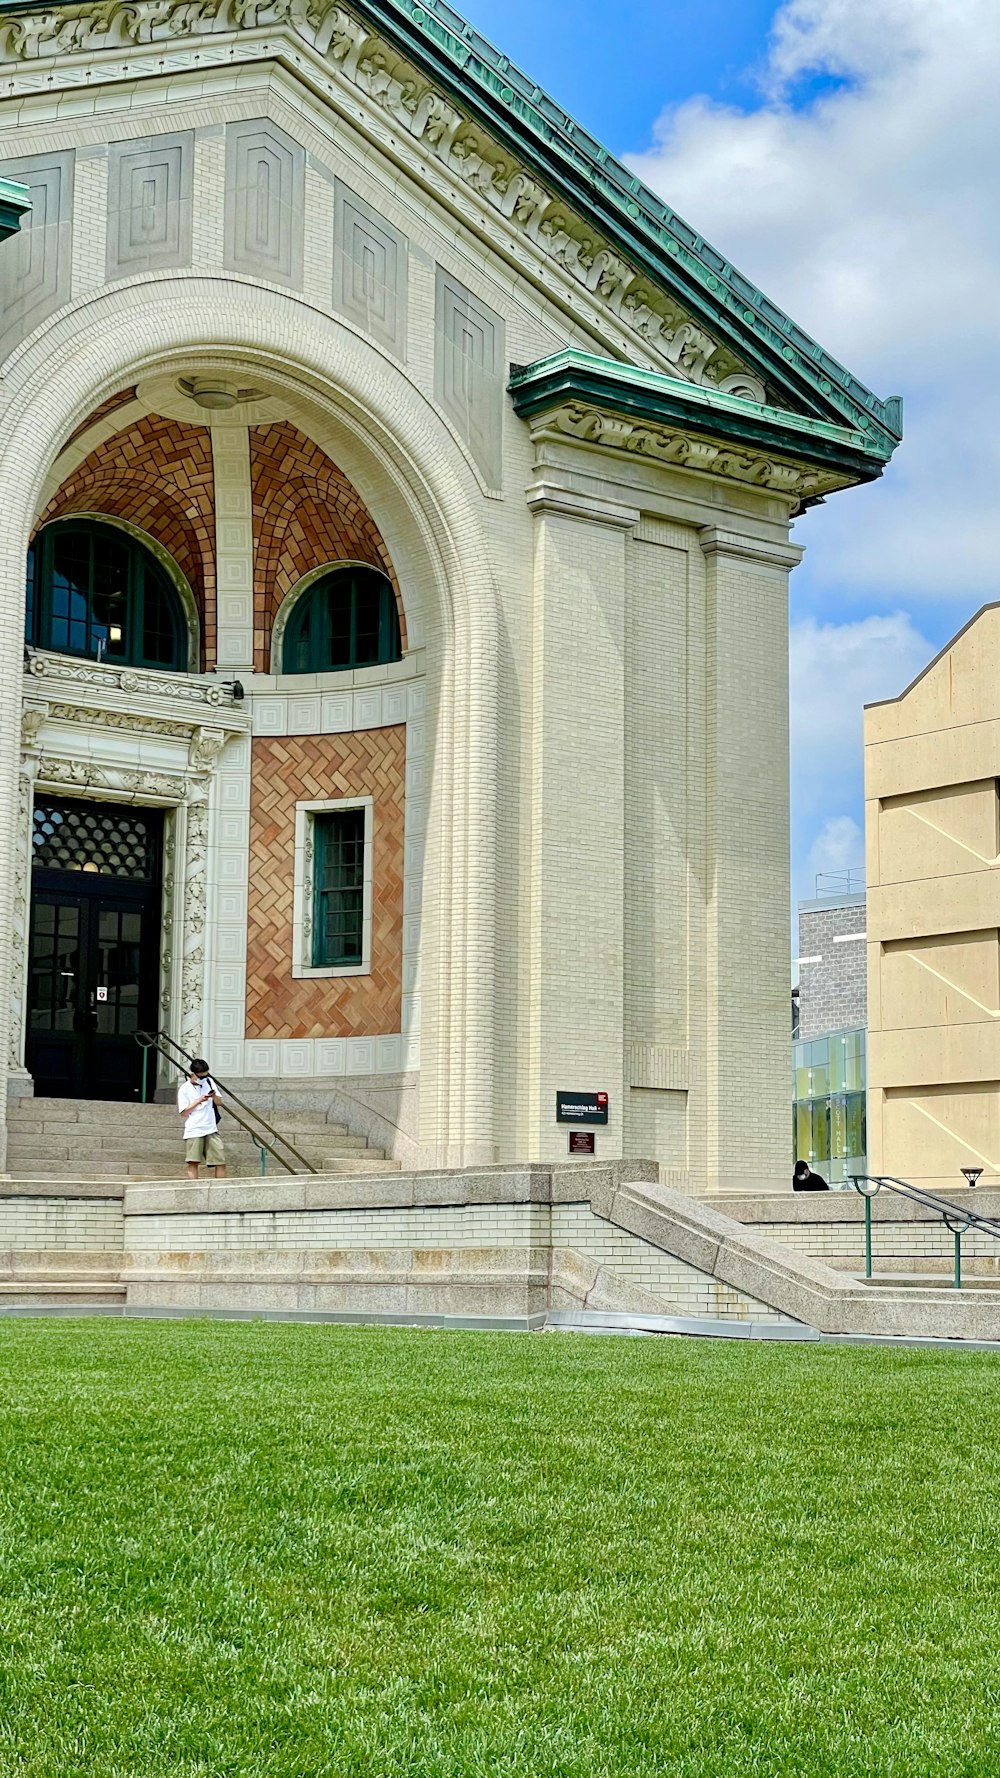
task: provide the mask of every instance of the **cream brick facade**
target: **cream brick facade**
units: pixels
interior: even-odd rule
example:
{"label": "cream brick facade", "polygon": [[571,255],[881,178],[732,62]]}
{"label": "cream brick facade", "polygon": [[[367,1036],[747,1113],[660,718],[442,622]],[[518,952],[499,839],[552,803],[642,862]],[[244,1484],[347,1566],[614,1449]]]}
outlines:
{"label": "cream brick facade", "polygon": [[[218,1072],[266,1090],[344,1086],[391,1123],[395,1087],[402,1156],[438,1165],[561,1157],[567,1142],[553,1115],[557,1088],[607,1090],[612,1112],[598,1154],[648,1153],[681,1185],[764,1187],[787,1173],[787,575],[799,557],[788,528],[801,503],[880,472],[899,415],[872,397],[717,257],[710,262],[633,180],[620,199],[621,227],[661,229],[656,267],[641,242],[606,239],[539,154],[521,164],[499,154],[515,89],[454,44],[455,77],[427,73],[437,7],[399,17],[386,44],[361,6],[164,6],[136,5],[0,14],[0,163],[36,171],[47,209],[25,257],[0,259],[3,299],[14,316],[0,373],[0,490],[7,522],[0,543],[0,668],[8,716],[0,728],[0,935],[13,934],[8,1035],[0,1059],[22,1091],[31,801],[37,790],[148,803],[167,811],[161,1020],[189,1049],[206,1048]],[[400,1029],[259,1040],[246,1033],[251,736],[313,736],[406,726]],[[24,552],[39,512],[90,450],[148,414],[211,429],[215,508],[215,671],[158,676],[38,654],[23,673]],[[377,527],[402,596],[406,648],[401,662],[319,676],[255,672],[250,428],[288,424],[329,457]],[[128,144],[140,145],[136,220],[109,203],[109,167]],[[221,415],[199,406],[191,382],[221,377],[235,398]],[[33,313],[13,301],[34,278],[39,292]],[[343,216],[362,243],[344,263]],[[227,685],[238,672],[247,698],[234,705]],[[605,156],[601,178],[628,180]]]}
{"label": "cream brick facade", "polygon": [[1000,695],[1000,606],[983,609],[900,697],[865,710],[865,751],[868,891],[869,1093],[868,1138],[870,1171],[887,1172],[936,1188],[960,1185],[962,1167],[979,1167],[986,1186],[1000,1174]]}

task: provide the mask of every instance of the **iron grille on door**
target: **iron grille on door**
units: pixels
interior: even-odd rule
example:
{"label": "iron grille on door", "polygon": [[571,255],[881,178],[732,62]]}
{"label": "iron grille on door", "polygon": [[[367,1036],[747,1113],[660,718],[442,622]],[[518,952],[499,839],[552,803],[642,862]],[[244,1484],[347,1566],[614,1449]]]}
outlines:
{"label": "iron grille on door", "polygon": [[83,872],[149,882],[156,876],[158,817],[142,809],[111,807],[79,801],[56,802],[40,800],[35,804],[33,831],[33,863],[37,868]]}

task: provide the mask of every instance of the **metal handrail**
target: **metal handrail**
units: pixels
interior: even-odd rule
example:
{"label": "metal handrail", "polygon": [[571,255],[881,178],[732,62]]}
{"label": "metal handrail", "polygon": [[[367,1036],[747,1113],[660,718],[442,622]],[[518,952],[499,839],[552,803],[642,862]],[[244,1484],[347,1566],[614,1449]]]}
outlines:
{"label": "metal handrail", "polygon": [[984,1216],[970,1208],[958,1206],[894,1176],[850,1175],[852,1185],[865,1202],[865,1274],[867,1279],[872,1279],[872,1225],[871,1204],[874,1197],[883,1189],[932,1211],[942,1219],[954,1239],[954,1289],[962,1289],[961,1252],[961,1237],[972,1228],[1000,1241],[1000,1221]]}
{"label": "metal handrail", "polygon": [[[285,1136],[244,1100],[213,1071],[212,1078],[225,1095],[227,1112],[250,1136],[259,1149],[268,1153],[291,1175],[302,1171],[315,1174],[317,1170]],[[141,1031],[135,1034],[135,1040],[144,1051],[154,1050],[172,1067],[189,1064],[195,1059],[164,1031],[149,1032]],[[278,1143],[288,1151],[300,1165],[292,1166],[273,1144]],[[230,1101],[241,1107],[255,1121],[251,1125],[234,1110]],[[267,1137],[260,1134],[261,1129],[267,1132]]]}

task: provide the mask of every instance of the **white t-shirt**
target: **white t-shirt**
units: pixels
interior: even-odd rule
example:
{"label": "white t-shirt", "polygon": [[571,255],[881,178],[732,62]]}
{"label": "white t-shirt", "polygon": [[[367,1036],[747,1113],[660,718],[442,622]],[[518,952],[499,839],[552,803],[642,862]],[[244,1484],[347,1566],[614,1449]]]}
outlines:
{"label": "white t-shirt", "polygon": [[209,1076],[202,1082],[195,1084],[188,1080],[180,1085],[177,1097],[178,1110],[182,1112],[201,1098],[205,1100],[186,1119],[182,1119],[182,1134],[185,1139],[215,1135],[217,1131],[216,1108],[210,1095],[215,1087]]}

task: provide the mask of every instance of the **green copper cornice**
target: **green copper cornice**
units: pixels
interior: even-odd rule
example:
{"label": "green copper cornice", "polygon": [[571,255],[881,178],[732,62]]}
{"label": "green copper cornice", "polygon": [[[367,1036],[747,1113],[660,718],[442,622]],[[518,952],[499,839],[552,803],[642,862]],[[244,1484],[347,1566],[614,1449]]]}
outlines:
{"label": "green copper cornice", "polygon": [[[718,252],[443,0],[346,0],[342,11],[387,44],[461,111],[475,121],[606,239],[638,273],[667,294],[764,384],[780,406],[862,432],[874,451],[890,452],[901,435],[901,402],[879,399],[828,354]],[[84,45],[101,37],[119,55],[122,40],[141,43],[144,25],[172,32],[178,45],[205,31],[212,34],[304,28],[307,41],[342,0],[165,0],[0,0],[0,14],[36,17],[41,23],[69,12],[75,24],[60,50],[57,31],[40,32],[54,41],[53,56],[87,52]]]}
{"label": "green copper cornice", "polygon": [[0,178],[0,242],[19,230],[22,219],[31,209],[30,193],[26,187],[13,181]]}
{"label": "green copper cornice", "polygon": [[514,152],[559,186],[566,198],[601,225],[616,244],[658,283],[666,283],[703,323],[798,407],[859,429],[888,454],[902,435],[902,415],[900,398],[880,400],[823,349],[524,74],[442,0],[349,0],[350,9],[381,31],[479,117]]}
{"label": "green copper cornice", "polygon": [[521,419],[536,419],[569,404],[623,416],[642,425],[680,429],[686,433],[723,441],[742,450],[780,456],[821,469],[842,484],[877,479],[891,453],[891,447],[874,446],[865,432],[768,406],[615,361],[569,350],[524,367],[513,367],[509,387],[515,412]]}

